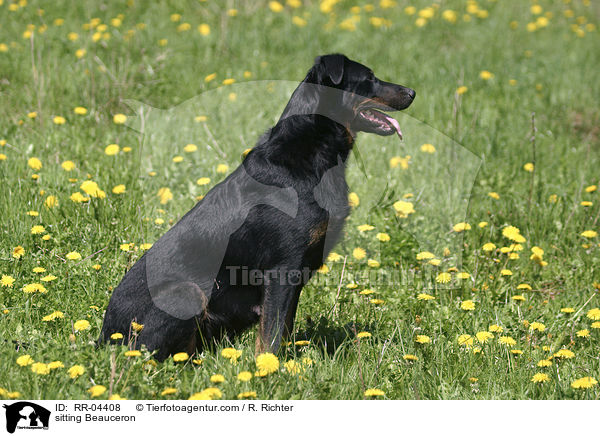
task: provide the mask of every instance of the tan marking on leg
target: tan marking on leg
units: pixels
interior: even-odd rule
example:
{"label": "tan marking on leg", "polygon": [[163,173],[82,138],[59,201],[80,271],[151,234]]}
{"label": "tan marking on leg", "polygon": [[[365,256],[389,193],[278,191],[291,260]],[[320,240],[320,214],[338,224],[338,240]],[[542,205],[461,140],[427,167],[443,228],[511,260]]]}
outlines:
{"label": "tan marking on leg", "polygon": [[327,220],[322,222],[317,225],[317,226],[310,230],[310,236],[309,245],[314,245],[320,242],[325,235],[327,230],[328,224]]}
{"label": "tan marking on leg", "polygon": [[264,324],[265,322],[264,307],[262,307],[257,331],[256,335],[255,348],[255,355],[258,355],[266,351],[265,337],[264,339],[265,332]]}
{"label": "tan marking on leg", "polygon": [[193,333],[191,336],[191,338],[186,348],[186,352],[191,356],[195,353],[196,350],[197,336],[195,329]]}

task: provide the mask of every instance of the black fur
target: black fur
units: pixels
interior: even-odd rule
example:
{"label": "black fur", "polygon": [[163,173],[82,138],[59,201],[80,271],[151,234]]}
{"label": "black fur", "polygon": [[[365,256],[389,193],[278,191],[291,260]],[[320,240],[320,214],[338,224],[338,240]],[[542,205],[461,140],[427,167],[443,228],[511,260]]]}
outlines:
{"label": "black fur", "polygon": [[[392,125],[383,121],[371,122],[360,114],[367,109],[400,110],[409,106],[416,95],[411,89],[378,80],[368,68],[341,55],[320,56],[291,98],[278,123],[265,134],[236,170],[218,185],[166,234],[127,272],[112,296],[105,315],[100,341],[108,341],[115,331],[130,336],[132,320],[145,326],[134,343],[157,351],[156,357],[161,360],[173,353],[185,351],[191,354],[225,335],[231,338],[259,322],[256,352],[277,350],[283,334],[291,333],[301,288],[321,265],[338,238],[349,211],[344,173],[345,165],[358,131],[388,135],[396,132]],[[173,316],[155,305],[148,282],[150,275],[181,277],[179,270],[185,271],[185,277],[192,276],[208,253],[218,253],[211,248],[223,236],[226,241],[218,270],[209,280],[211,289],[207,292],[206,278],[183,280],[164,279],[161,290],[184,292],[202,303],[188,319]],[[293,195],[285,200],[290,206],[290,211],[272,204],[268,200],[249,203],[242,201],[252,195],[248,180]],[[241,269],[237,269],[233,285],[231,267],[263,271],[278,271],[278,276],[257,285],[242,283]],[[240,220],[231,234],[216,235],[230,220]],[[169,258],[160,252],[161,245],[169,247]],[[229,201],[232,191],[242,200]],[[296,271],[308,273],[291,277]],[[179,249],[186,255],[177,258]],[[155,271],[147,271],[151,264]]]}

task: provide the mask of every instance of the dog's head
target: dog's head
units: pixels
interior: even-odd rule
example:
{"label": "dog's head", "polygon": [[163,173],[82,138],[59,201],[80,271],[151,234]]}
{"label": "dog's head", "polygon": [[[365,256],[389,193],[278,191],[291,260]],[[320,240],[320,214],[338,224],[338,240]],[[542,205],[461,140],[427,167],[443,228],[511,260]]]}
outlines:
{"label": "dog's head", "polygon": [[341,101],[337,109],[347,113],[346,119],[348,127],[355,132],[361,131],[386,136],[396,133],[402,138],[399,122],[381,111],[388,111],[403,110],[410,106],[416,95],[415,91],[406,87],[378,79],[371,69],[340,54],[318,56],[305,81],[343,91]]}

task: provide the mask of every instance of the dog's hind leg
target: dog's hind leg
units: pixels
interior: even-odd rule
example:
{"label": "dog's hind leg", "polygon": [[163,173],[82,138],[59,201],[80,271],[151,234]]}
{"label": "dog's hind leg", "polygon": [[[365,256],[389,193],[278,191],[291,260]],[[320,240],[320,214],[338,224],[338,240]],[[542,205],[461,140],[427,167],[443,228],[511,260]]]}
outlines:
{"label": "dog's hind leg", "polygon": [[295,290],[295,294],[287,312],[285,320],[285,327],[283,333],[283,339],[289,340],[293,333],[294,327],[294,323],[300,295],[301,291],[300,286]]}
{"label": "dog's hind leg", "polygon": [[267,351],[276,352],[279,348],[284,331],[289,330],[293,325],[293,319],[296,310],[295,305],[297,304],[300,291],[302,287],[301,280],[297,282],[294,276],[291,276],[288,271],[284,271],[281,276],[273,280],[268,280],[265,286],[263,301],[262,305],[255,350],[256,354]]}

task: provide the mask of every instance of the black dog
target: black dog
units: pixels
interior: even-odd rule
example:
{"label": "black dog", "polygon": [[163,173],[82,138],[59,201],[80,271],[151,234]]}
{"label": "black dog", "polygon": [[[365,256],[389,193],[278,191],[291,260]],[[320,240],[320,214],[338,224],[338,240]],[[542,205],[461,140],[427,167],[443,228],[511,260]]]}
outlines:
{"label": "black dog", "polygon": [[344,221],[349,213],[344,167],[358,131],[386,136],[401,132],[397,121],[378,110],[403,110],[411,104],[415,96],[414,90],[377,79],[370,69],[339,54],[319,57],[291,98],[277,124],[266,133],[233,173],[213,189],[154,245],[126,274],[112,296],[105,315],[100,341],[109,341],[112,333],[131,334],[132,320],[144,326],[134,344],[158,351],[156,357],[161,360],[173,353],[185,351],[191,354],[225,335],[231,338],[259,322],[255,352],[277,351],[283,334],[291,334],[301,289],[323,262],[340,235]]}

